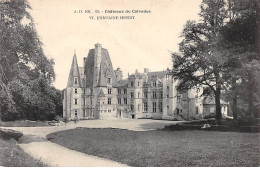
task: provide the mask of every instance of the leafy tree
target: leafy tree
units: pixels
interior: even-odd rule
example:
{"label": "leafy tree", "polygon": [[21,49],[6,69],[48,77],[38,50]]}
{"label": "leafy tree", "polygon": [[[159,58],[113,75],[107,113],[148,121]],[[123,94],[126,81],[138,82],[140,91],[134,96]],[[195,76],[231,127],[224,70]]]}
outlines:
{"label": "leafy tree", "polygon": [[210,91],[214,94],[216,106],[216,119],[220,124],[221,116],[221,111],[220,98],[222,86],[224,84],[223,77],[223,73],[226,69],[225,67],[226,59],[221,51],[218,46],[219,42],[219,37],[220,29],[224,24],[224,20],[226,15],[225,4],[223,0],[203,0],[201,7],[201,11],[199,15],[201,16],[203,22],[197,23],[194,21],[187,21],[182,33],[183,40],[179,45],[181,54],[175,53],[172,54],[174,71],[174,75],[181,79],[182,81],[178,87],[179,91],[185,91],[195,86],[199,86],[203,85],[209,87]]}
{"label": "leafy tree", "polygon": [[49,117],[54,117],[58,105],[61,105],[60,101],[61,97],[60,92],[51,86],[55,78],[55,75],[53,67],[54,63],[52,59],[48,59],[44,54],[42,47],[42,44],[35,29],[34,22],[27,9],[32,9],[26,0],[9,0],[9,1],[0,1],[0,100],[2,101],[0,104],[0,117],[7,120],[22,119],[34,119],[32,120],[46,119]]}
{"label": "leafy tree", "polygon": [[[236,117],[236,112],[237,99],[238,93],[242,97],[242,87],[249,89],[248,96],[249,103],[252,103],[252,91],[253,87],[257,87],[254,82],[259,66],[259,59],[256,50],[256,37],[258,16],[257,9],[257,1],[248,1],[244,0],[240,1],[236,0],[230,0],[226,1],[220,0],[203,0],[201,7],[201,11],[199,15],[202,17],[202,22],[198,23],[194,21],[187,21],[187,22],[182,33],[183,40],[180,44],[180,54],[176,53],[172,54],[174,65],[174,75],[183,80],[179,87],[179,90],[185,90],[198,85],[202,85],[208,87],[208,93],[213,93],[216,105],[216,119],[220,124],[221,114],[220,100],[221,94],[225,89],[233,98],[233,111],[235,119]],[[254,108],[249,105],[249,108]]]}
{"label": "leafy tree", "polygon": [[[259,91],[259,85],[257,85],[257,76],[259,73],[260,64],[259,59],[259,52],[257,52],[257,37],[259,37],[259,20],[258,9],[260,5],[258,1],[254,0],[249,1],[245,0],[227,0],[228,14],[228,21],[221,31],[222,41],[222,46],[228,59],[228,64],[227,66],[229,71],[226,74],[227,84],[231,86],[229,93],[232,97],[232,110],[234,119],[237,119],[237,112],[246,112],[249,116],[253,116],[255,111],[255,103],[259,103],[256,96]],[[238,103],[244,103],[242,108],[237,109]]]}

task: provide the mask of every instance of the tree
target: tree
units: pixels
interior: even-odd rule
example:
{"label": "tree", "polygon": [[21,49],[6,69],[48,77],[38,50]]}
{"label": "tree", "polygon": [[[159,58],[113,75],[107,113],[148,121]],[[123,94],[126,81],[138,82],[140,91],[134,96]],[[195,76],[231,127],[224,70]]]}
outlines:
{"label": "tree", "polygon": [[[203,22],[197,23],[188,20],[182,34],[183,40],[180,44],[180,54],[173,53],[173,57],[175,73],[176,76],[183,80],[179,89],[186,90],[197,85],[203,85],[209,87],[210,91],[207,92],[214,94],[216,106],[216,118],[218,122],[220,122],[221,116],[220,97],[222,92],[225,91],[228,96],[232,98],[233,107],[232,107],[234,119],[237,119],[237,103],[249,103],[247,108],[256,110],[253,103],[260,103],[252,101],[258,98],[256,97],[252,97],[256,95],[253,90],[257,91],[256,77],[259,73],[260,64],[257,52],[257,35],[259,17],[257,11],[259,4],[256,0],[249,1],[245,0],[229,0],[225,1],[219,0],[203,0],[201,7],[201,11],[200,15]],[[249,113],[253,113],[253,111],[249,111]],[[244,96],[249,96],[248,98]]]}
{"label": "tree", "polygon": [[31,8],[26,0],[12,0],[8,1],[1,1],[0,4],[0,77],[0,100],[4,102],[0,102],[0,117],[7,119],[45,119],[49,116],[55,113],[56,105],[61,103],[57,102],[58,98],[53,94],[57,94],[59,95],[54,87],[52,87],[52,83],[55,79],[55,75],[53,67],[54,63],[52,59],[48,59],[44,54],[42,47],[42,44],[35,29],[34,22],[27,10]]}
{"label": "tree", "polygon": [[182,33],[183,40],[179,45],[180,54],[176,53],[172,54],[173,61],[174,75],[182,80],[179,86],[178,85],[178,90],[185,91],[195,86],[201,86],[201,85],[209,87],[210,91],[214,94],[216,107],[216,119],[218,123],[220,123],[221,117],[221,111],[220,98],[222,86],[224,84],[223,77],[223,73],[226,69],[225,67],[226,59],[223,54],[219,48],[219,37],[220,29],[224,24],[224,20],[226,15],[225,4],[223,0],[203,0],[201,7],[201,11],[199,15],[201,16],[203,22],[197,23],[194,21],[187,21]]}
{"label": "tree", "polygon": [[[227,84],[231,85],[230,94],[232,97],[232,110],[234,119],[237,119],[238,112],[247,112],[247,115],[251,116],[254,115],[255,109],[254,102],[259,102],[255,96],[259,85],[257,85],[256,77],[259,73],[260,64],[259,60],[259,56],[257,53],[257,37],[259,37],[259,18],[258,14],[259,2],[255,0],[248,1],[246,0],[227,0],[228,14],[228,21],[226,25],[222,28],[221,33],[221,44],[222,48],[226,55],[228,59],[228,72],[225,73]],[[243,107],[247,107],[249,109],[239,108],[237,102],[244,103]]]}

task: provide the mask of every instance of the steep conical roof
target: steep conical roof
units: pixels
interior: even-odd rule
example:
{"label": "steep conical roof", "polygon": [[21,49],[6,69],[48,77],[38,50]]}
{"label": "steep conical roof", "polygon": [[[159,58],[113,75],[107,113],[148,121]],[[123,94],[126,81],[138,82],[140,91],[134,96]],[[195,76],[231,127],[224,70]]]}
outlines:
{"label": "steep conical roof", "polygon": [[74,54],[72,62],[70,71],[68,80],[67,87],[73,87],[74,77],[78,77],[78,83],[81,88],[81,86],[80,75],[78,66],[77,61],[77,57],[75,51]]}
{"label": "steep conical roof", "polygon": [[103,91],[103,89],[101,89],[98,96],[100,98],[101,97],[105,97],[105,95]]}
{"label": "steep conical roof", "polygon": [[[103,87],[107,86],[107,79],[108,77],[111,78],[112,83],[113,87],[117,87],[117,81],[115,73],[113,69],[112,63],[108,52],[107,49],[102,48],[101,51],[101,57],[99,77],[97,85],[99,87]],[[95,49],[90,49],[92,50],[89,50],[88,56],[85,60],[84,70],[86,77],[86,87],[93,87],[94,65]]]}

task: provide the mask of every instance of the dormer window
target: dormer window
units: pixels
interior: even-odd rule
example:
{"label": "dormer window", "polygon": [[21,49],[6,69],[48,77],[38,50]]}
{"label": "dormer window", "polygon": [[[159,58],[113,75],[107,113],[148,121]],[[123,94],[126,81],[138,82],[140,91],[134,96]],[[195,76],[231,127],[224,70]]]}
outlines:
{"label": "dormer window", "polygon": [[110,85],[111,81],[111,78],[108,78],[107,80],[107,84],[108,82]]}
{"label": "dormer window", "polygon": [[77,85],[78,83],[78,78],[76,77],[74,77],[74,84]]}
{"label": "dormer window", "polygon": [[135,86],[134,85],[134,82],[132,80],[130,86],[131,87]]}
{"label": "dormer window", "polygon": [[75,89],[75,94],[77,94],[77,89]]}
{"label": "dormer window", "polygon": [[153,86],[156,86],[157,85],[155,80],[154,82],[153,80]]}

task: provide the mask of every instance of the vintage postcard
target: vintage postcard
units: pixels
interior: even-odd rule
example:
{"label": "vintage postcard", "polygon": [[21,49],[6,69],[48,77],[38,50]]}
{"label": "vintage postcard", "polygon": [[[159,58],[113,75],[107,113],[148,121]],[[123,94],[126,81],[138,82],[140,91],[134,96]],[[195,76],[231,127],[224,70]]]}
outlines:
{"label": "vintage postcard", "polygon": [[260,3],[255,0],[98,0],[0,0],[0,166],[9,167],[255,167],[259,166],[260,85],[259,70],[260,66],[259,51],[259,9]]}

